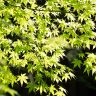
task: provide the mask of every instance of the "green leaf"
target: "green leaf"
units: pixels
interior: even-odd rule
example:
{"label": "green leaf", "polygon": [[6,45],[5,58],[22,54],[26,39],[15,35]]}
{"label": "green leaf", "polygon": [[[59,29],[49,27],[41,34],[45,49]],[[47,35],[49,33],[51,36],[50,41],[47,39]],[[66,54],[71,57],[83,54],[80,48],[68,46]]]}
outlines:
{"label": "green leaf", "polygon": [[53,96],[55,93],[56,87],[55,89],[54,85],[51,85],[49,89],[50,92]]}
{"label": "green leaf", "polygon": [[82,61],[78,59],[74,59],[72,63],[74,64],[74,67],[79,67],[80,68],[82,64]]}
{"label": "green leaf", "polygon": [[20,95],[17,93],[18,92],[14,90],[5,85],[0,84],[0,93],[2,91],[6,93],[8,93],[12,96],[18,95],[18,96]]}
{"label": "green leaf", "polygon": [[26,74],[22,74],[19,76],[18,77],[17,81],[20,81],[22,87],[23,83],[24,83],[28,84],[27,83],[28,76],[27,78]]}

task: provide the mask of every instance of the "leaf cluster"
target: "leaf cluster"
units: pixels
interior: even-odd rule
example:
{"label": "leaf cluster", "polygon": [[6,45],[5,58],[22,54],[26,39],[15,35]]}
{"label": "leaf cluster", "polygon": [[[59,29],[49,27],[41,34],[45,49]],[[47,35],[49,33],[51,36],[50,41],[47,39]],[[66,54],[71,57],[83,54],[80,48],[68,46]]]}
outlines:
{"label": "leaf cluster", "polygon": [[[0,83],[1,81],[0,90],[2,94],[7,92],[11,95],[14,96],[18,93],[12,89],[11,90],[8,86],[10,83],[13,87],[17,82],[17,85],[19,81],[22,87],[25,83],[27,85],[26,86],[29,90],[29,92],[37,92],[39,91],[41,95],[44,93],[49,96],[65,96],[66,92],[66,91],[63,87],[58,84],[61,82],[66,81],[69,79],[74,78],[74,68],[73,69],[65,65],[65,61],[63,65],[60,62],[60,58],[64,57],[62,56],[68,57],[69,61],[73,62],[74,67],[77,67],[81,68],[81,66],[85,66],[85,68],[84,72],[86,72],[87,70],[88,75],[90,71],[92,71],[92,74],[96,74],[96,64],[95,66],[96,58],[96,54],[90,52],[88,53],[80,51],[79,53],[74,56],[73,55],[74,53],[72,52],[68,55],[64,54],[66,53],[66,49],[71,48],[83,49],[88,48],[90,51],[90,46],[93,46],[92,50],[96,48],[96,44],[95,40],[96,38],[96,34],[94,30],[96,27],[96,1],[94,0],[48,0],[39,6],[36,1],[37,0],[0,0]],[[18,70],[14,70],[19,74],[15,75],[11,68],[17,69]],[[19,72],[21,71],[20,70],[24,69],[24,71]],[[40,3],[44,1],[40,0]],[[84,61],[83,58],[87,58]]]}

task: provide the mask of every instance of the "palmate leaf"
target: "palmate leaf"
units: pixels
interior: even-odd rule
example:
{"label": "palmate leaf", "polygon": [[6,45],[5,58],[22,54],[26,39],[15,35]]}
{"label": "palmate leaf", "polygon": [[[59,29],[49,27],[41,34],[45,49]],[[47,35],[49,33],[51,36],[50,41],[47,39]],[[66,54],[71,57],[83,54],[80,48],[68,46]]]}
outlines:
{"label": "palmate leaf", "polygon": [[18,77],[17,81],[20,81],[22,87],[23,83],[24,83],[28,84],[27,83],[28,76],[27,78],[26,74],[22,74],[19,76]]}
{"label": "palmate leaf", "polygon": [[55,85],[51,85],[49,90],[52,95],[54,95],[56,90],[57,89],[53,86]]}
{"label": "palmate leaf", "polygon": [[54,94],[57,96],[65,96],[65,95],[62,91],[58,91]]}
{"label": "palmate leaf", "polygon": [[62,80],[65,80],[66,83],[68,79],[71,79],[68,73],[66,73],[62,76]]}
{"label": "palmate leaf", "polygon": [[79,67],[80,69],[82,62],[82,61],[78,59],[74,59],[72,63],[74,64],[74,67]]}

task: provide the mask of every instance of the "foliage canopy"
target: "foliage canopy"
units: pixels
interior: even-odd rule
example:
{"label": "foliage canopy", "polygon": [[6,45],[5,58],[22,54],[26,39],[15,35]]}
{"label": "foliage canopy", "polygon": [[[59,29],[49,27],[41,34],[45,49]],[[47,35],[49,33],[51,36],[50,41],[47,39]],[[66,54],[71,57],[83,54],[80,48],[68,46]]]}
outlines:
{"label": "foliage canopy", "polygon": [[[37,92],[39,91],[41,95],[44,93],[49,96],[65,96],[66,92],[66,91],[62,85],[61,87],[60,82],[66,81],[74,77],[74,69],[75,67],[79,67],[84,66],[84,72],[95,74],[96,74],[96,53],[94,53],[94,51],[96,47],[96,12],[96,0],[45,0],[47,1],[42,3],[42,0],[38,1],[34,0],[0,0],[0,92],[1,94],[8,93],[13,96],[14,96],[19,93],[14,90],[8,87],[9,85],[14,86],[14,84],[21,82],[20,83],[22,87],[25,83],[27,85],[26,86],[29,90],[29,92]],[[79,51],[79,52],[76,56],[72,56],[75,54],[73,53],[65,55],[67,49],[71,49],[74,48],[78,50],[82,50],[86,49],[90,51]],[[71,68],[67,66],[66,62],[61,63],[59,59],[64,57],[68,57],[69,59],[72,63],[74,67],[74,68]]]}

